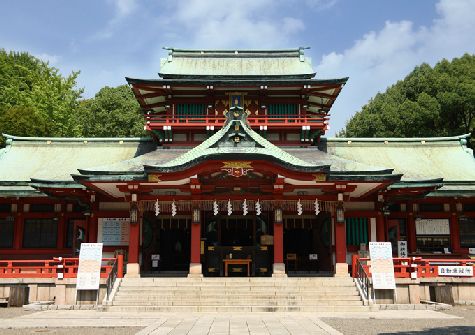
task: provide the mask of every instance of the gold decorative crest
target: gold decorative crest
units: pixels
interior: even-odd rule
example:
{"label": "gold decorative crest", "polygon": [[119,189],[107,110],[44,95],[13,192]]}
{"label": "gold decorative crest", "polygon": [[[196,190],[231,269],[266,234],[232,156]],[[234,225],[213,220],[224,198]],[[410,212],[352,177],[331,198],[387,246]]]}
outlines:
{"label": "gold decorative crest", "polygon": [[159,174],[152,174],[148,175],[148,181],[151,182],[158,182],[162,180],[158,177],[162,176]]}
{"label": "gold decorative crest", "polygon": [[326,181],[326,174],[321,173],[319,174],[314,174],[315,180],[315,182],[321,182]]}
{"label": "gold decorative crest", "polygon": [[252,169],[252,162],[250,161],[224,161],[223,164],[224,164],[222,168],[243,168]]}

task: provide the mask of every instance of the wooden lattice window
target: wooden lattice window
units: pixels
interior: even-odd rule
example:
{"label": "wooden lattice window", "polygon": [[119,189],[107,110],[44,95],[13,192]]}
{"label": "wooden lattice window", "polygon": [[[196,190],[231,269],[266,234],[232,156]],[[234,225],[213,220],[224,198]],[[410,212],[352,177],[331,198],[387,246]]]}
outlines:
{"label": "wooden lattice window", "polygon": [[54,219],[26,219],[24,222],[23,247],[26,248],[55,248],[57,243],[58,221]]}

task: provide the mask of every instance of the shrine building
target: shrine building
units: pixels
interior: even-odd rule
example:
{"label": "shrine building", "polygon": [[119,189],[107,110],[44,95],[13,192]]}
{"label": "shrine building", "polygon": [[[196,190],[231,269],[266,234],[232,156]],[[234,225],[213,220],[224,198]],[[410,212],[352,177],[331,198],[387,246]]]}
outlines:
{"label": "shrine building", "polygon": [[6,147],[0,150],[0,260],[24,260],[75,257],[81,242],[103,242],[105,258],[123,253],[128,276],[197,276],[212,277],[235,276],[348,276],[354,254],[365,255],[366,246],[371,240],[392,242],[394,256],[466,258],[475,252],[475,159],[467,144],[468,135],[436,138],[327,138],[332,106],[349,78],[320,79],[303,48],[283,50],[186,50],[169,48],[156,79],[126,79],[142,109],[148,138],[43,138],[6,135]]}

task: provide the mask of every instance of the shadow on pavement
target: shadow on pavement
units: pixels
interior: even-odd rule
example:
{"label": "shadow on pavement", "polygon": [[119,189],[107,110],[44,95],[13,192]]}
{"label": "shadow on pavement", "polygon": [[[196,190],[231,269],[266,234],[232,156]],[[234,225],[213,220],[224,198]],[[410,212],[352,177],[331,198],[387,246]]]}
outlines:
{"label": "shadow on pavement", "polygon": [[420,331],[411,331],[389,332],[384,332],[378,334],[382,335],[399,335],[403,334],[408,335],[470,335],[475,334],[475,326],[449,326],[447,327],[443,327],[431,328]]}

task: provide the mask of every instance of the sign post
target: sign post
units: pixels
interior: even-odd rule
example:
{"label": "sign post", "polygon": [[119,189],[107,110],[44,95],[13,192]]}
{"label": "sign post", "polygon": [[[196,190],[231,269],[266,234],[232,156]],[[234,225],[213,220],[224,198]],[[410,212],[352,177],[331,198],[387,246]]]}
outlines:
{"label": "sign post", "polygon": [[83,290],[97,290],[97,300],[99,296],[100,274],[102,258],[102,253],[103,243],[82,243],[79,256],[79,263],[77,276],[76,289],[76,304],[77,302],[78,291]]}
{"label": "sign post", "polygon": [[408,250],[407,241],[398,241],[398,257],[401,258],[407,258],[408,256]]}
{"label": "sign post", "polygon": [[394,268],[392,256],[392,247],[391,242],[369,242],[369,248],[371,263],[372,281],[374,293],[376,289],[389,289],[394,290],[394,294],[396,299],[396,288],[394,272]]}

